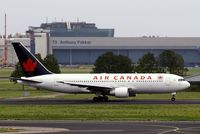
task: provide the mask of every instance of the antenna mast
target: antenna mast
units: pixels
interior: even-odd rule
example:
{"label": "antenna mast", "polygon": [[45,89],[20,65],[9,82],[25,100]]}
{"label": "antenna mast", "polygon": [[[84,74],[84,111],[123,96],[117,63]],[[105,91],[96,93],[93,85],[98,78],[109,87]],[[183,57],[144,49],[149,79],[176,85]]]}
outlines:
{"label": "antenna mast", "polygon": [[4,40],[4,64],[6,67],[7,63],[7,29],[6,22],[7,24],[6,20],[7,22],[6,17],[6,13],[5,16],[5,27]]}

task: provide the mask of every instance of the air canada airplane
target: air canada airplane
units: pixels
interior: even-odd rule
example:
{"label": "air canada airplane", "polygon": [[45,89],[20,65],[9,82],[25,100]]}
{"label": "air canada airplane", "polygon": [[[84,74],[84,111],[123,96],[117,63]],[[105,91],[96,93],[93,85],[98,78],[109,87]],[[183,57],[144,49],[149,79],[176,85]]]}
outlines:
{"label": "air canada airplane", "polygon": [[43,65],[41,63],[28,49],[19,42],[13,42],[12,44],[18,57],[20,63],[25,76],[20,78],[16,78],[18,83],[38,88],[41,88],[57,92],[77,94],[80,93],[93,93],[97,95],[92,99],[95,101],[108,101],[108,95],[117,97],[121,98],[125,98],[131,96],[136,96],[136,94],[145,93],[172,93],[171,101],[175,101],[175,95],[177,91],[180,91],[190,87],[190,83],[184,80],[184,78],[173,74],[153,73],[155,74],[139,73],[126,73],[122,74],[118,73],[114,74],[107,73],[93,74],[55,74],[51,72]]}

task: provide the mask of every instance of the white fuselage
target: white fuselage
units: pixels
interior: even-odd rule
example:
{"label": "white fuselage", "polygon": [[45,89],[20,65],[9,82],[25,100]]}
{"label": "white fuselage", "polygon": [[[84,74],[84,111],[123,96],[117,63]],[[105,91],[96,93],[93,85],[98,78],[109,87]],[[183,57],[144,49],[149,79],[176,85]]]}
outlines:
{"label": "white fuselage", "polygon": [[[187,81],[184,81],[183,77],[171,74],[142,74],[133,73],[129,74],[51,74],[32,77],[23,77],[23,79],[38,81],[42,83],[31,83],[19,81],[20,83],[29,85],[34,87],[47,89],[53,91],[67,93],[93,93],[98,91],[98,87],[100,92],[103,90],[107,89],[111,91],[111,90],[115,90],[117,88],[128,88],[130,92],[137,94],[138,93],[169,93],[178,91],[183,90],[191,86],[190,85]],[[86,87],[95,87],[95,90],[92,90]]]}

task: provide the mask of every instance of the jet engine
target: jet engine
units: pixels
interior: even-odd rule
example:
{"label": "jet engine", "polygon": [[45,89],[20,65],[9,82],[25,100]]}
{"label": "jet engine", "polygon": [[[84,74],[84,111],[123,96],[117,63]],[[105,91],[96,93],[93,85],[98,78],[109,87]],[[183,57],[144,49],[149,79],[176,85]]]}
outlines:
{"label": "jet engine", "polygon": [[126,87],[118,87],[120,88],[115,88],[115,89],[110,91],[110,95],[112,95],[119,98],[125,98],[129,97],[129,89]]}

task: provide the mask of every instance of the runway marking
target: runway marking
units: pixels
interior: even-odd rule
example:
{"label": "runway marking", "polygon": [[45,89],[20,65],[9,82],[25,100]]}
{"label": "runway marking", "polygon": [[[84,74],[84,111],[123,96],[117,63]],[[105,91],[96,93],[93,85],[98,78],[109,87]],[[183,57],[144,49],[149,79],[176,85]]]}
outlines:
{"label": "runway marking", "polygon": [[[165,127],[169,128],[170,130],[165,130],[162,132],[157,133],[159,134],[164,134],[172,132],[176,132],[181,128],[179,128],[175,126],[160,125],[151,125],[154,126],[160,127],[164,127],[167,128]],[[172,129],[170,129],[170,128],[171,128]]]}
{"label": "runway marking", "polygon": [[20,131],[14,132],[5,132],[0,134],[28,134],[35,133],[33,134],[45,133],[49,133],[60,132],[64,132],[69,131],[69,129],[61,128],[56,128],[40,127],[27,127],[11,126],[0,126],[0,128],[11,128],[19,130]]}
{"label": "runway marking", "polygon": [[69,132],[123,132],[125,130],[69,130]]}
{"label": "runway marking", "polygon": [[[198,134],[200,130],[200,127],[187,127],[187,128],[182,128],[178,132],[183,134]],[[197,130],[198,131],[198,133],[190,132],[190,131],[192,131],[193,129],[199,129]],[[186,132],[182,132],[182,131],[186,131]],[[189,131],[189,132],[188,132]]]}
{"label": "runway marking", "polygon": [[172,132],[178,132],[179,128],[177,127],[174,128],[176,129],[168,130],[157,134],[164,134]]}
{"label": "runway marking", "polygon": [[[167,134],[165,133],[175,132],[183,134],[197,134],[200,132],[196,133],[192,132],[187,132],[192,130],[190,129],[197,129],[195,128],[200,129],[200,127],[195,127],[181,128],[175,127],[174,129],[166,131],[159,133],[157,134]],[[167,127],[174,127],[172,126],[164,126]],[[186,132],[184,132],[185,130]],[[187,131],[187,130],[188,130],[188,131]]]}
{"label": "runway marking", "polygon": [[184,134],[199,134],[197,133],[191,133],[185,132],[177,131],[177,133]]}
{"label": "runway marking", "polygon": [[[69,133],[117,133],[122,133],[131,132],[137,134],[137,133],[148,134],[152,133],[163,134],[177,133],[184,134],[199,134],[200,131],[199,122],[195,126],[190,124],[194,122],[192,122],[187,125],[187,122],[185,127],[184,123],[182,123],[182,126],[178,121],[177,123],[171,122],[166,122],[166,124],[162,124],[165,122],[149,122],[155,124],[146,124],[142,122],[133,122],[135,123],[133,129],[132,127],[128,127],[128,129],[123,127],[126,124],[122,123],[124,125],[120,126],[121,122],[117,122],[117,125],[120,127],[110,128],[112,129],[107,128],[108,124],[109,126],[110,124],[110,122],[104,122],[103,123],[106,127],[98,128],[95,131],[95,128],[91,128],[90,123],[92,123],[93,122],[89,122],[88,126],[84,129],[78,128],[69,128],[72,126],[68,124],[64,125],[61,125],[60,127],[61,128],[56,128],[56,126],[59,127],[59,126],[59,124],[53,125],[50,124],[53,122],[49,121],[44,121],[45,124],[44,125],[49,127],[17,127],[19,126],[17,125],[8,125],[1,127],[0,125],[0,128],[4,128],[2,127],[9,128],[20,129],[23,131],[18,132],[2,133],[5,134],[28,134],[33,133],[37,134],[46,133],[54,133],[58,132]],[[22,125],[24,124],[24,121],[15,121],[14,124],[17,123],[23,123],[18,125]],[[12,122],[13,124],[13,121],[1,121],[2,124]],[[126,122],[127,127],[128,126],[131,126],[132,124]],[[38,121],[34,122],[31,121],[31,123],[37,124]],[[76,122],[73,122],[72,120],[72,125],[74,126]],[[27,131],[23,128],[29,128],[29,131]],[[44,131],[45,129],[49,129],[49,131]],[[102,122],[98,122],[97,125],[102,123]],[[136,128],[136,130],[136,132],[135,133],[134,128]],[[114,124],[114,122],[111,123],[113,126]],[[42,121],[39,121],[39,123],[42,123]],[[50,128],[51,125],[54,128]],[[139,127],[140,129],[141,130],[137,130]],[[63,121],[59,122],[62,123],[63,123]],[[82,122],[77,122],[80,123],[84,123]],[[40,125],[42,126],[42,124],[38,124]],[[63,129],[61,126],[62,126],[64,127]],[[54,123],[56,122],[54,121],[53,121]],[[66,127],[67,127],[66,129],[64,128]]]}
{"label": "runway marking", "polygon": [[[175,126],[159,125],[143,125],[148,127],[152,126],[153,127],[161,127],[160,128],[155,130],[159,131],[163,131],[161,132],[156,133],[158,134],[165,134],[171,132],[176,132],[181,128],[179,128]],[[165,130],[168,129],[170,130]],[[152,128],[154,129],[156,128]],[[148,131],[148,133],[149,133],[149,132]]]}

